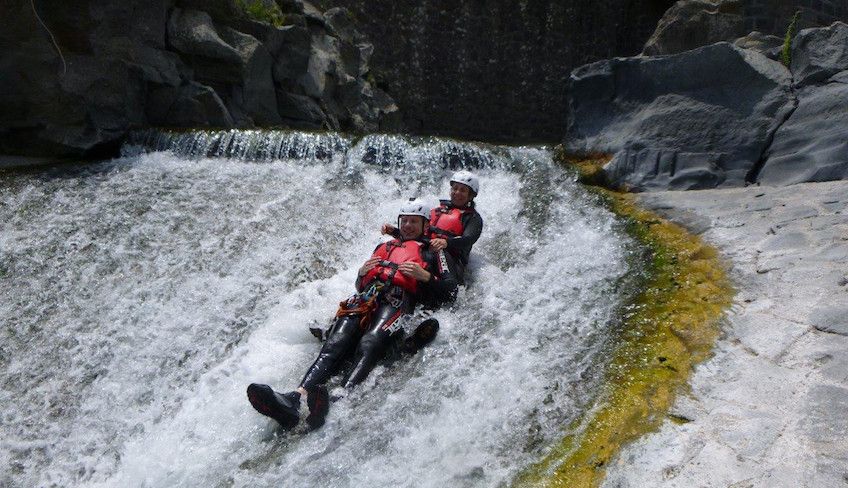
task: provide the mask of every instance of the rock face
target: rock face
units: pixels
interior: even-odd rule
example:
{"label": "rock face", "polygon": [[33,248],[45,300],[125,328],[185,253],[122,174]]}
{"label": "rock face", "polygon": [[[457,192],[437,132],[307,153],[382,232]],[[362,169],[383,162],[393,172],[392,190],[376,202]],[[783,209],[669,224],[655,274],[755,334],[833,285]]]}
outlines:
{"label": "rock face", "polygon": [[407,129],[412,132],[499,141],[555,141],[561,139],[566,123],[563,112],[566,97],[563,87],[571,70],[579,65],[614,56],[626,56],[638,53],[659,19],[675,0],[580,0],[540,1],[512,0],[495,2],[426,0],[320,0],[323,7],[342,6],[351,10],[363,32],[378,45],[372,61],[378,84],[398,100]]}
{"label": "rock face", "polygon": [[307,2],[295,1],[266,4],[265,8],[286,24],[279,27],[250,18],[234,0],[147,0],[62,2],[46,0],[35,3],[39,16],[49,28],[49,33],[38,21],[29,2],[14,1],[0,19],[0,153],[34,156],[94,156],[111,153],[129,129],[151,126],[180,127],[227,127],[280,126],[339,129],[364,132],[398,127],[397,105],[386,93],[372,85],[369,62],[374,49],[349,21],[350,15],[340,8],[325,15]]}
{"label": "rock face", "polygon": [[679,53],[721,41],[732,41],[753,31],[766,35],[778,36],[782,40],[794,15],[799,13],[797,28],[825,26],[839,20],[848,21],[848,4],[842,0],[822,0],[801,3],[789,0],[680,0],[664,14],[643,50],[643,55],[655,55]]}
{"label": "rock face", "polygon": [[848,24],[835,23],[828,28],[802,30],[792,44],[792,70],[797,91],[798,107],[778,131],[757,181],[770,185],[783,185],[811,181],[822,181],[848,179]]}
{"label": "rock face", "polygon": [[722,41],[735,39],[746,34],[742,6],[739,0],[715,2],[704,0],[684,0],[677,3],[667,11],[659,22],[656,30],[644,46],[642,54],[647,56],[679,53],[698,47]]}
{"label": "rock face", "polygon": [[779,59],[782,49],[783,41],[780,37],[764,34],[758,31],[754,31],[734,41],[734,45],[741,48],[753,50],[775,60]]}
{"label": "rock face", "polygon": [[[615,153],[604,171],[610,185],[636,191],[696,189],[739,186],[751,183],[778,185],[848,178],[848,67],[848,25],[838,22],[829,27],[802,30],[793,41],[791,72],[758,51],[774,54],[773,48],[757,40],[763,37],[751,34],[734,45],[721,43],[670,56],[613,59],[581,67],[572,73],[570,89],[570,123],[565,145],[572,151]],[[753,49],[739,48],[750,43]]]}
{"label": "rock face", "polygon": [[572,73],[570,85],[570,123],[566,139],[568,149],[575,151],[596,151],[617,153],[604,170],[613,185],[638,190],[673,189],[692,189],[743,185],[746,177],[760,159],[778,125],[792,108],[789,72],[781,65],[758,53],[739,48],[727,43],[720,43],[681,54],[661,57],[617,58],[581,67]]}

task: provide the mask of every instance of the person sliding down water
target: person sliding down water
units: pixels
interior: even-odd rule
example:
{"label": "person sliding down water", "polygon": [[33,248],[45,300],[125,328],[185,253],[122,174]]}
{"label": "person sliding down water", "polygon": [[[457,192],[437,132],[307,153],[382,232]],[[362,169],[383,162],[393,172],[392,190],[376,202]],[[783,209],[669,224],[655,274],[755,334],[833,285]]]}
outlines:
{"label": "person sliding down water", "polygon": [[331,376],[337,373],[349,352],[354,351],[353,366],[343,384],[347,389],[361,383],[382,357],[398,329],[398,317],[411,312],[417,304],[432,307],[454,300],[458,284],[454,272],[455,264],[451,256],[440,249],[434,250],[428,246],[425,233],[431,213],[428,205],[419,200],[413,200],[402,205],[398,218],[399,237],[378,245],[372,255],[359,270],[356,282],[357,293],[341,303],[335,321],[317,358],[310,367],[296,390],[283,394],[274,391],[270,386],[255,383],[248,386],[247,395],[252,406],[260,413],[274,419],[285,429],[294,428],[299,421],[300,400],[305,396],[309,412],[305,422],[313,429],[323,425],[330,404],[325,384]]}
{"label": "person sliding down water", "polygon": [[[440,200],[440,206],[431,211],[429,236],[431,249],[437,251],[446,249],[458,264],[456,273],[459,283],[464,283],[465,273],[472,247],[481,236],[484,221],[476,210],[474,200],[479,191],[479,179],[469,171],[458,171],[451,176],[450,183],[450,200]],[[381,229],[382,233],[397,237],[398,229],[390,224],[384,224]]]}

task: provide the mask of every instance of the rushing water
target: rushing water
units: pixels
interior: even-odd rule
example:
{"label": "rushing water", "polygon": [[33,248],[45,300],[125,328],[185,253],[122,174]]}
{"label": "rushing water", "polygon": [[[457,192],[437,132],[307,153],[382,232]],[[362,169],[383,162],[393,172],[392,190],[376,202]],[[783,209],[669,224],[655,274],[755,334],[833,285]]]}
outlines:
{"label": "rushing water", "polygon": [[[611,215],[591,201],[543,149],[497,147],[373,135],[357,141],[333,134],[221,132],[141,134],[135,142],[147,149],[129,152],[121,159],[75,169],[60,168],[0,174],[0,461],[0,486],[416,486],[495,486],[507,483],[523,467],[540,458],[598,391],[633,248]],[[339,301],[352,293],[355,272],[380,240],[379,223],[394,221],[398,205],[408,197],[444,198],[452,169],[471,167],[480,175],[482,191],[476,201],[486,227],[473,252],[469,280],[453,306],[434,312],[442,325],[437,341],[420,353],[377,368],[365,383],[333,404],[326,426],[312,433],[283,433],[249,406],[244,391],[249,382],[266,382],[282,390],[294,388],[320,347],[307,328],[328,323]]]}

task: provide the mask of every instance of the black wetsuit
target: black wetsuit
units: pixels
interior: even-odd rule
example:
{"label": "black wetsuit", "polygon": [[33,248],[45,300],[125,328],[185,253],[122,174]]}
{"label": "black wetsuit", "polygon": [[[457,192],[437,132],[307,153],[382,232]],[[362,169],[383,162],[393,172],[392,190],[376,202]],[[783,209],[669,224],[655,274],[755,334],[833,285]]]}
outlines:
{"label": "black wetsuit", "polygon": [[[418,282],[418,289],[414,294],[394,285],[388,284],[378,293],[377,306],[364,328],[360,324],[363,315],[350,315],[339,317],[329,331],[327,338],[317,358],[304,376],[300,386],[308,389],[314,386],[326,383],[331,376],[337,373],[345,358],[354,348],[353,367],[344,382],[344,387],[350,387],[362,382],[385,353],[396,330],[396,322],[401,315],[412,312],[417,303],[430,308],[455,299],[457,280],[454,273],[455,263],[448,253],[431,251],[425,246],[421,246],[422,257],[428,264],[427,269],[433,274],[430,282]],[[361,276],[356,281],[357,290],[361,291]]]}

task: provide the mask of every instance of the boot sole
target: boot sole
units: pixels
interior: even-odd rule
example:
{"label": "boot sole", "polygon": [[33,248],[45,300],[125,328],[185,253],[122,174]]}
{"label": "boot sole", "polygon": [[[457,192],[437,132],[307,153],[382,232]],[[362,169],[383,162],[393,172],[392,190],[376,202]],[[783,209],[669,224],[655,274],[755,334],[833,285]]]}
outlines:
{"label": "boot sole", "polygon": [[283,429],[289,430],[295,427],[299,421],[299,417],[295,414],[285,411],[285,407],[280,405],[272,389],[268,385],[256,384],[250,384],[247,389],[247,396],[249,401],[255,410],[261,414],[271,418],[278,422]]}

